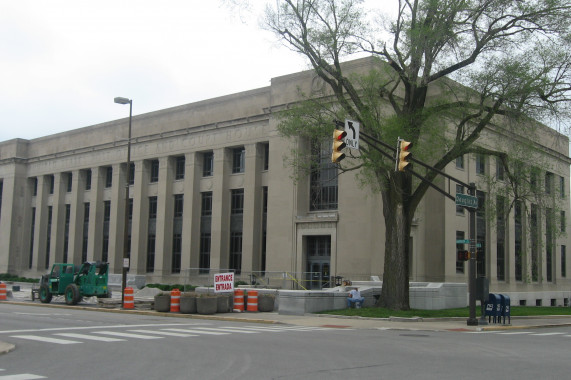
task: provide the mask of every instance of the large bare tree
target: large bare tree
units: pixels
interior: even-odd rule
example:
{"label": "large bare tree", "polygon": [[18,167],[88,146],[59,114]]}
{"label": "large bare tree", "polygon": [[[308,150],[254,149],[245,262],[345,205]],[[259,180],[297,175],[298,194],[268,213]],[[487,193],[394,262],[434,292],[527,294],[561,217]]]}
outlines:
{"label": "large bare tree", "polygon": [[[571,35],[570,26],[571,2],[567,0],[398,0],[398,12],[393,20],[371,17],[374,13],[359,0],[281,0],[270,2],[265,13],[264,26],[276,34],[285,45],[306,57],[318,76],[328,84],[331,97],[316,107],[317,100],[310,99],[286,115],[280,128],[284,135],[329,136],[332,127],[331,120],[345,116],[359,121],[363,131],[379,139],[395,144],[398,135],[414,143],[414,154],[441,171],[450,162],[468,153],[496,156],[502,161],[511,184],[511,201],[524,200],[523,182],[517,177],[522,174],[521,156],[481,143],[484,131],[492,125],[501,125],[507,132],[533,140],[534,120],[540,120],[556,128],[564,127],[568,121],[571,83]],[[355,160],[343,160],[341,169],[349,170],[352,163],[358,166],[369,184],[382,193],[386,234],[384,274],[380,305],[396,310],[409,308],[408,247],[412,220],[416,209],[429,187],[428,182],[415,180],[409,172],[394,171],[394,162],[364,145]],[[379,57],[379,69],[360,76],[346,75],[342,61],[355,54]],[[429,170],[422,173],[429,181],[434,181],[438,173]],[[428,95],[433,88],[437,96]],[[322,126],[328,122],[329,130]]]}

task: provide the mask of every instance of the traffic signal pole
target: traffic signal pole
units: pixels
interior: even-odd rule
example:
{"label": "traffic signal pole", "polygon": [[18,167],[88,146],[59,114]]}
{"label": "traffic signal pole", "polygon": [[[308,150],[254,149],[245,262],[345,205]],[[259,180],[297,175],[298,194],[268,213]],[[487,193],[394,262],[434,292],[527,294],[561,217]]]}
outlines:
{"label": "traffic signal pole", "polygon": [[[469,261],[468,285],[469,289],[469,317],[467,321],[468,326],[478,326],[478,321],[476,317],[476,255],[471,253]],[[476,239],[476,208],[469,208],[469,230],[470,242],[475,245]],[[470,187],[468,190],[471,195],[475,196],[475,183],[470,183]]]}

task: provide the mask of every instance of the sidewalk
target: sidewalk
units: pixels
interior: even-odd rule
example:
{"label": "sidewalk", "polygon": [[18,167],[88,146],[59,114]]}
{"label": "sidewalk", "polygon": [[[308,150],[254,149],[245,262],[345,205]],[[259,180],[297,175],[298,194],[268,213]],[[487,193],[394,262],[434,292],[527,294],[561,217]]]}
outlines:
{"label": "sidewalk", "polygon": [[[54,299],[51,304],[42,304],[38,301],[32,302],[28,292],[15,292],[13,299],[0,302],[12,304],[24,305],[34,307],[48,307],[71,308],[103,312],[126,313],[195,319],[222,320],[240,322],[274,324],[286,324],[302,326],[356,329],[382,329],[418,331],[491,331],[514,329],[530,329],[552,327],[571,326],[571,316],[512,317],[510,324],[491,323],[487,325],[467,326],[467,318],[373,318],[338,316],[321,314],[285,315],[276,312],[264,313],[253,313],[249,312],[235,313],[223,313],[211,315],[206,315],[171,313],[162,313],[151,310],[124,310],[119,307],[109,308],[102,308],[95,304],[88,304],[82,303],[75,306],[69,306]],[[14,346],[0,341],[0,355],[13,350]]]}

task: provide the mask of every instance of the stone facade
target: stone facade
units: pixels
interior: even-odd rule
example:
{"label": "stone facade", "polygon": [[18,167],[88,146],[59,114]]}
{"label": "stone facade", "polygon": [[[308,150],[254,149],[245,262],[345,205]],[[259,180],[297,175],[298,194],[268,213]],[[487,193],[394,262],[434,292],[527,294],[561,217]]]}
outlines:
{"label": "stone facade", "polygon": [[[354,280],[368,280],[372,275],[382,278],[384,259],[384,223],[380,195],[360,187],[352,173],[338,177],[338,201],[337,206],[315,211],[311,208],[311,180],[293,181],[282,159],[290,154],[291,144],[308,144],[301,139],[293,142],[277,135],[275,112],[299,100],[298,89],[315,93],[324,91],[323,83],[308,71],[271,79],[268,87],[134,116],[132,122],[131,159],[134,164],[134,181],[129,187],[130,206],[126,203],[128,118],[30,140],[16,139],[0,143],[0,182],[1,186],[0,231],[0,271],[31,277],[45,273],[52,263],[64,261],[80,264],[84,260],[108,260],[112,273],[120,273],[123,261],[125,214],[129,214],[130,275],[145,275],[148,282],[190,283],[206,285],[212,281],[212,272],[238,270],[243,281],[286,288],[320,287],[336,276]],[[457,232],[464,232],[468,239],[468,213],[457,212],[455,203],[431,189],[416,212],[411,235],[410,280],[418,282],[466,283],[467,267],[456,266]],[[505,235],[505,259],[498,265],[497,230],[485,226],[485,272],[490,281],[490,291],[501,293],[518,292],[518,299],[534,305],[539,298],[543,304],[563,304],[563,292],[571,290],[571,266],[566,256],[569,237],[558,238],[551,259],[547,260],[545,247],[540,254],[538,278],[530,279],[530,258],[524,255],[523,276],[515,274],[514,219],[512,210]],[[566,220],[569,213],[569,174],[568,139],[546,128],[540,142],[556,164],[552,172],[557,190],[561,186]],[[476,166],[483,167],[473,156],[465,156],[463,168],[450,163],[446,172],[467,182],[479,182]],[[365,59],[346,63],[354,71],[366,71],[373,62]],[[494,161],[489,160],[482,165],[489,174],[495,170]],[[438,183],[443,188],[450,186],[442,180]]]}

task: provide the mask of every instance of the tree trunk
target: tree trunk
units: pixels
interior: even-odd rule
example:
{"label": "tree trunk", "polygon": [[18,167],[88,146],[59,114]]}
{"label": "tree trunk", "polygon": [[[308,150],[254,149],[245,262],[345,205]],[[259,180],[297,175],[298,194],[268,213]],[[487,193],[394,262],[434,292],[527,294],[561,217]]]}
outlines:
{"label": "tree trunk", "polygon": [[408,258],[410,234],[411,216],[409,212],[409,199],[411,188],[411,181],[410,174],[396,172],[391,175],[389,188],[383,192],[383,209],[386,233],[384,269],[382,291],[377,306],[384,307],[394,310],[409,310],[409,291]]}

